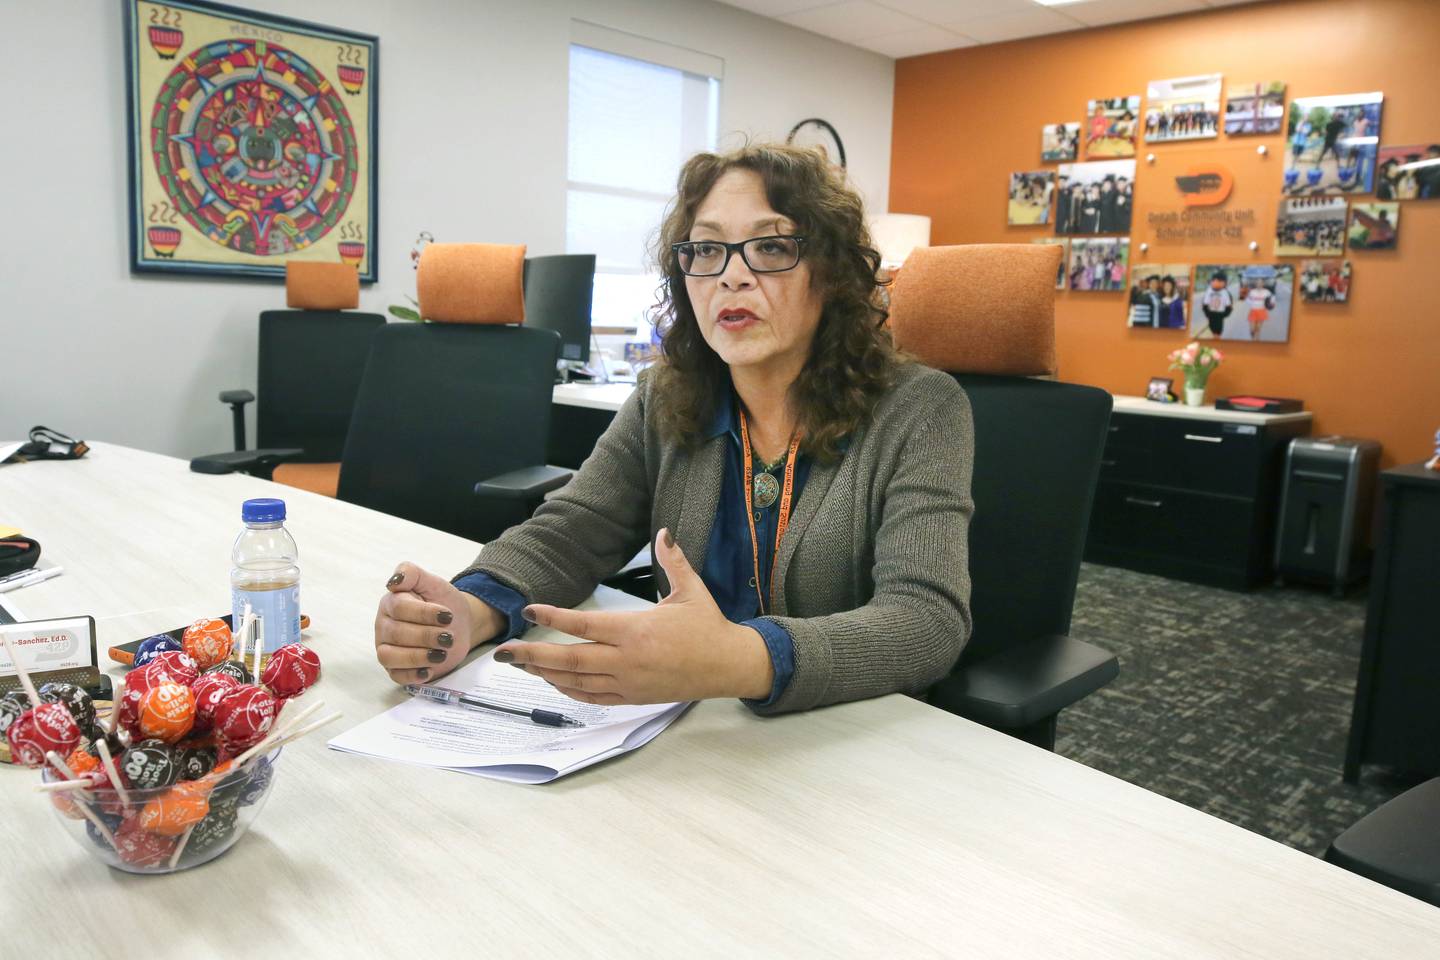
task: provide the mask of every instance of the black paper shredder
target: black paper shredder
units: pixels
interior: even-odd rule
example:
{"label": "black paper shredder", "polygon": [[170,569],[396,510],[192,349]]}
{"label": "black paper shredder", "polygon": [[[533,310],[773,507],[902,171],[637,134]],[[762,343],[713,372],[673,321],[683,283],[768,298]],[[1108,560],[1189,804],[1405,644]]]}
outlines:
{"label": "black paper shredder", "polygon": [[1337,596],[1368,573],[1368,534],[1371,521],[1380,448],[1377,441],[1336,436],[1292,439],[1286,453],[1275,554],[1276,573],[1280,578],[1329,585]]}

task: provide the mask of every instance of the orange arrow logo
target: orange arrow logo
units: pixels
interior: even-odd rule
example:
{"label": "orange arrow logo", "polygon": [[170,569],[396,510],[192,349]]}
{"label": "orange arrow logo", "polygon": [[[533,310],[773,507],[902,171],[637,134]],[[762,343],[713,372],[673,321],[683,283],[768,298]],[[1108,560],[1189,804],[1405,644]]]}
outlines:
{"label": "orange arrow logo", "polygon": [[1216,163],[1203,166],[1192,167],[1183,174],[1175,178],[1176,184],[1183,197],[1185,206],[1217,205],[1227,199],[1233,186],[1233,176],[1228,169]]}

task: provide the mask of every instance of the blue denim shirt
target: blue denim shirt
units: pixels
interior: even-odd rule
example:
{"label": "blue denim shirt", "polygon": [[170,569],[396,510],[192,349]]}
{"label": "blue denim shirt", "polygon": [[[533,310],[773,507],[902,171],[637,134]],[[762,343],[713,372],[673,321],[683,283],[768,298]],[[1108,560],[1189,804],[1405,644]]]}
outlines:
{"label": "blue denim shirt", "polygon": [[[755,574],[743,487],[743,452],[733,391],[727,390],[730,402],[722,404],[705,435],[710,439],[726,433],[730,436],[720,498],[700,577],[726,619],[755,629],[764,640],[775,673],[769,697],[756,705],[769,706],[785,691],[794,673],[793,639],[786,629],[773,621],[759,619],[759,598],[750,578]],[[486,574],[474,573],[455,581],[456,586],[498,610],[508,620],[508,629],[498,640],[505,641],[522,635],[529,625],[520,614],[526,603],[522,595]],[[759,589],[768,597],[779,510],[779,498],[772,506],[755,510],[755,525],[759,551]],[[811,457],[801,453],[796,462],[792,503],[798,500],[811,468]]]}

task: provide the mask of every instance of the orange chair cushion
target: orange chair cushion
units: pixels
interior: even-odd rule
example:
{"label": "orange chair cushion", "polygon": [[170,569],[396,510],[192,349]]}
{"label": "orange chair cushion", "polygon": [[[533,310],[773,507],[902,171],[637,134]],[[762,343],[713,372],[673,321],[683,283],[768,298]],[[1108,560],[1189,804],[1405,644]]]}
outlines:
{"label": "orange chair cushion", "polygon": [[979,244],[974,245],[916,248],[899,271],[890,290],[890,324],[897,346],[929,365],[954,373],[977,373],[1028,376],[1053,374],[1056,367],[1054,333],[1054,283],[1063,249],[1057,244]]}
{"label": "orange chair cushion", "polygon": [[337,495],[341,463],[287,463],[276,466],[271,477],[276,482],[333,498]]}
{"label": "orange chair cushion", "polygon": [[433,322],[483,324],[518,324],[524,321],[523,273],[526,246],[520,245],[429,243],[422,252],[416,279],[420,315]]}
{"label": "orange chair cushion", "polygon": [[286,261],[286,303],[289,308],[316,310],[336,310],[353,309],[359,307],[359,274],[356,268],[344,262]]}

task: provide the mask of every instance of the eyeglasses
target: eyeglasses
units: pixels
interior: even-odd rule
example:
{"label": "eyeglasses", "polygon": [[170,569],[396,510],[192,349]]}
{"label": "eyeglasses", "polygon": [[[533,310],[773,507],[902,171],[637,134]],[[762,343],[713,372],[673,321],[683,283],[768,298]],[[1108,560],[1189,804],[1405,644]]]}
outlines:
{"label": "eyeglasses", "polygon": [[758,274],[784,272],[798,266],[806,237],[773,235],[753,238],[734,243],[708,240],[679,242],[671,245],[681,270],[685,275],[695,277],[712,277],[724,273],[734,253],[738,251],[751,271]]}

